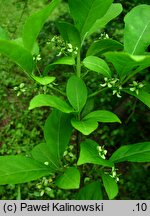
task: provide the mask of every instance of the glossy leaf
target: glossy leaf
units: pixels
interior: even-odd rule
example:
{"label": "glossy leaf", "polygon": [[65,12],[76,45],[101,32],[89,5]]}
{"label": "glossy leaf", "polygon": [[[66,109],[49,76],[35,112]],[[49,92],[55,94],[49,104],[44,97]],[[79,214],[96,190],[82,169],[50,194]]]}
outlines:
{"label": "glossy leaf", "polygon": [[0,53],[7,56],[8,57],[14,62],[20,66],[28,75],[32,75],[31,74],[33,70],[33,58],[29,51],[25,49],[21,46],[12,41],[11,41],[0,39]]}
{"label": "glossy leaf", "polygon": [[58,166],[60,166],[64,151],[65,151],[70,139],[72,132],[73,129],[70,122],[71,116],[68,114],[63,113],[57,110],[53,110],[52,112],[47,119],[45,124],[44,127],[44,135],[47,146],[49,149],[49,156],[53,162],[54,163]]}
{"label": "glossy leaf", "polygon": [[7,34],[5,30],[0,26],[0,39],[7,39],[5,40],[9,39]]}
{"label": "glossy leaf", "polygon": [[43,176],[47,176],[51,174],[52,174],[52,169],[49,167],[30,158],[29,158],[22,156],[19,155],[15,156],[0,156],[0,171],[1,169],[0,176],[0,185],[11,184],[16,184],[28,182],[35,180],[42,177]]}
{"label": "glossy leaf", "polygon": [[121,13],[123,9],[121,4],[119,3],[113,3],[115,4],[111,4],[111,5],[104,16],[96,21],[95,23],[88,33],[88,36],[98,30],[100,30],[106,26],[109,22],[115,18]]}
{"label": "glossy leaf", "polygon": [[68,0],[71,14],[74,20],[75,24],[81,35],[82,40],[83,39],[92,27],[96,21],[98,19],[104,16],[107,11],[111,5],[113,1],[114,0],[104,0],[106,1],[100,0],[72,0]]}
{"label": "glossy leaf", "polygon": [[107,52],[109,53],[105,53],[104,55],[108,61],[112,63],[114,66],[117,72],[120,77],[128,76],[130,74],[134,71],[138,72],[150,66],[150,55],[141,56],[131,55],[127,53],[121,52]]}
{"label": "glossy leaf", "polygon": [[52,0],[52,2],[47,6],[43,9],[35,13],[28,18],[24,26],[22,38],[23,38],[24,46],[31,51],[32,51],[33,47],[38,35],[40,32],[45,22],[53,11],[58,4],[59,2],[59,0]]}
{"label": "glossy leaf", "polygon": [[65,113],[70,113],[74,111],[72,107],[68,105],[65,101],[60,98],[56,96],[54,96],[43,94],[39,94],[41,95],[37,95],[30,101],[29,110],[39,107],[46,106],[52,107],[57,109]]}
{"label": "glossy leaf", "polygon": [[51,169],[55,171],[55,170],[59,170],[60,166],[56,163],[55,162],[55,156],[54,158],[46,143],[42,143],[34,147],[32,151],[31,152],[33,158],[38,161],[42,163],[43,164],[48,165],[46,166],[51,167]]}
{"label": "glossy leaf", "polygon": [[113,153],[110,159],[111,162],[117,163],[125,161],[134,162],[150,162],[150,142],[141,142],[143,143],[139,143],[130,145],[122,146]]}
{"label": "glossy leaf", "polygon": [[60,58],[54,62],[46,66],[43,73],[45,75],[49,74],[48,73],[54,65],[75,65],[75,59],[72,57],[64,57]]}
{"label": "glossy leaf", "polygon": [[86,135],[88,135],[98,128],[98,124],[97,121],[93,120],[95,119],[91,119],[81,120],[82,121],[76,120],[74,117],[71,121],[72,126],[83,134]]}
{"label": "glossy leaf", "polygon": [[94,41],[89,48],[86,54],[86,56],[91,56],[98,55],[98,56],[109,51],[112,51],[123,50],[123,46],[120,42],[110,39],[101,39],[103,40]]}
{"label": "glossy leaf", "polygon": [[99,181],[95,181],[91,183],[86,185],[82,188],[81,188],[76,197],[76,200],[102,200],[103,198],[102,194],[101,183]]}
{"label": "glossy leaf", "polygon": [[83,65],[90,70],[96,72],[105,76],[106,77],[112,78],[111,77],[111,73],[110,69],[107,64],[104,60],[95,56],[90,56],[86,57],[83,61]]}
{"label": "glossy leaf", "polygon": [[118,186],[114,178],[113,179],[110,175],[106,174],[102,174],[102,178],[105,189],[110,200],[115,198],[117,196],[118,192]]}
{"label": "glossy leaf", "polygon": [[94,141],[89,139],[87,140],[86,140],[79,145],[81,145],[80,148],[81,149],[80,152],[79,161],[78,159],[77,165],[80,165],[88,163],[96,164],[104,166],[111,167],[113,166],[113,163],[109,161],[104,159],[100,156],[97,148],[100,146]]}
{"label": "glossy leaf", "polygon": [[53,82],[56,78],[52,76],[49,76],[39,77],[32,74],[32,77],[34,80],[42,85],[47,85]]}
{"label": "glossy leaf", "polygon": [[150,32],[150,5],[139,5],[131,10],[125,17],[124,21],[125,21],[124,41],[124,47],[125,51],[133,55],[143,55],[146,49],[150,43],[150,36],[149,38]]}
{"label": "glossy leaf", "polygon": [[123,89],[123,91],[135,97],[141,101],[150,108],[150,93],[147,92],[143,90],[139,90],[139,92],[137,95],[136,93],[131,91],[128,89]]}
{"label": "glossy leaf", "polygon": [[66,169],[63,175],[59,176],[55,182],[55,183],[59,188],[64,189],[78,189],[80,185],[80,174],[79,170],[75,167],[70,167]]}
{"label": "glossy leaf", "polygon": [[70,43],[74,46],[72,47],[80,47],[81,45],[81,40],[79,32],[75,27],[75,26],[69,23],[65,22],[61,22],[57,23],[57,26],[61,35],[65,41]]}
{"label": "glossy leaf", "polygon": [[98,111],[94,111],[88,114],[84,117],[84,120],[93,119],[94,119],[99,122],[117,122],[121,123],[120,119],[117,117],[117,115],[109,111],[103,110],[96,110]]}
{"label": "glossy leaf", "polygon": [[70,77],[67,83],[66,94],[67,92],[67,97],[70,103],[74,108],[76,111],[80,112],[83,108],[86,102],[87,98],[87,89],[85,84],[84,81],[80,78],[74,75]]}

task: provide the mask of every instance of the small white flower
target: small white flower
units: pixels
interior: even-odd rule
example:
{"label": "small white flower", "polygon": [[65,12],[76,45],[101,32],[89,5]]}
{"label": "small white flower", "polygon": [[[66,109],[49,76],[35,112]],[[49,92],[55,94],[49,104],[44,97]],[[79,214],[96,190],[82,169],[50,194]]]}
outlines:
{"label": "small white flower", "polygon": [[108,88],[111,88],[112,86],[112,84],[110,83],[108,83]]}
{"label": "small white flower", "polygon": [[139,90],[137,88],[135,91],[137,95],[139,94]]}
{"label": "small white flower", "polygon": [[49,165],[49,162],[47,161],[43,163],[47,166]]}
{"label": "small white flower", "polygon": [[117,92],[117,97],[120,98],[123,96],[119,95],[121,94]]}
{"label": "small white flower", "polygon": [[40,196],[43,196],[45,192],[44,191],[43,189],[40,193]]}
{"label": "small white flower", "polygon": [[100,84],[100,86],[104,87],[108,84],[105,83],[104,84]]}
{"label": "small white flower", "polygon": [[71,50],[73,48],[72,44],[68,43],[68,46]]}

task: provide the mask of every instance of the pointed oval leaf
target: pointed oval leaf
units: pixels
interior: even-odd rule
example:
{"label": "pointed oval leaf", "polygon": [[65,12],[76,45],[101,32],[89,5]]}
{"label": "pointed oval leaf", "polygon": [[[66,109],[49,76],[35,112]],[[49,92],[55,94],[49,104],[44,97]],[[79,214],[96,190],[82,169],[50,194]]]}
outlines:
{"label": "pointed oval leaf", "polygon": [[150,142],[142,142],[144,143],[139,143],[130,145],[122,146],[114,152],[110,159],[111,162],[117,163],[125,161],[134,162],[150,162]]}
{"label": "pointed oval leaf", "polygon": [[95,56],[90,56],[86,57],[83,61],[83,65],[90,70],[96,72],[105,76],[106,77],[111,78],[111,73],[110,69],[107,64],[104,60]]}
{"label": "pointed oval leaf", "polygon": [[32,74],[32,77],[34,80],[42,85],[47,85],[53,82],[56,78],[52,76],[49,76],[39,77]]}
{"label": "pointed oval leaf", "polygon": [[109,111],[103,110],[96,110],[98,111],[94,111],[86,115],[83,120],[92,119],[94,119],[99,122],[117,122],[121,123],[120,119],[117,117],[117,115]]}
{"label": "pointed oval leaf", "polygon": [[124,21],[125,21],[124,41],[124,47],[125,51],[131,54],[135,55],[139,55],[143,54],[150,43],[150,36],[149,38],[150,32],[150,5],[139,5],[131,10],[125,17]]}
{"label": "pointed oval leaf", "polygon": [[112,3],[114,1],[112,0],[104,0],[106,1],[100,0],[72,0],[68,0],[71,14],[74,20],[75,24],[81,35],[82,40],[83,39],[94,24],[96,21],[98,19],[104,16],[107,11]]}
{"label": "pointed oval leaf", "polygon": [[97,148],[100,146],[95,142],[92,140],[89,139],[85,141],[80,144],[80,150],[81,148],[80,152],[79,161],[78,159],[77,165],[80,165],[88,163],[96,164],[104,166],[111,167],[113,166],[113,163],[110,161],[104,159],[100,156]]}
{"label": "pointed oval leaf", "polygon": [[77,112],[80,112],[83,108],[86,102],[87,98],[87,89],[85,84],[83,80],[80,78],[74,75],[70,77],[67,83],[66,94],[67,92],[67,97],[70,103],[74,108]]}
{"label": "pointed oval leaf", "polygon": [[93,182],[84,186],[85,187],[81,188],[76,197],[77,200],[102,200],[103,198],[101,186],[101,183],[98,181],[94,181],[96,182]]}
{"label": "pointed oval leaf", "polygon": [[74,25],[71,24],[66,22],[59,22],[58,21],[57,26],[61,35],[65,41],[70,43],[74,46],[72,47],[80,47],[81,45],[81,40],[79,32]]}
{"label": "pointed oval leaf", "polygon": [[52,1],[48,6],[41,10],[35,13],[28,18],[24,26],[22,38],[23,38],[24,46],[31,51],[32,51],[33,47],[38,35],[40,32],[45,22],[53,11],[58,4],[59,2],[59,0],[52,0]]}
{"label": "pointed oval leaf", "polygon": [[0,185],[11,184],[16,184],[29,182],[37,179],[43,176],[47,176],[53,173],[53,170],[49,167],[41,163],[30,158],[18,155],[16,156],[0,156],[0,171],[1,169],[0,176]]}
{"label": "pointed oval leaf", "polygon": [[88,33],[88,36],[95,32],[95,31],[100,30],[106,26],[109,22],[115,18],[121,13],[123,9],[121,4],[119,3],[113,3],[115,4],[111,4],[111,5],[104,16],[101,18],[97,20]]}
{"label": "pointed oval leaf", "polygon": [[110,175],[106,174],[103,173],[102,176],[103,183],[108,196],[110,200],[115,198],[117,196],[118,192],[118,186],[115,180],[116,179],[113,179]]}
{"label": "pointed oval leaf", "polygon": [[131,91],[128,89],[124,89],[123,91],[135,97],[141,101],[150,108],[150,93],[147,92],[143,90],[139,90],[139,92],[137,95],[136,93]]}
{"label": "pointed oval leaf", "polygon": [[64,189],[78,189],[80,185],[80,174],[79,170],[75,167],[70,167],[66,169],[63,175],[59,176],[55,182],[55,183],[59,188]]}
{"label": "pointed oval leaf", "polygon": [[101,39],[103,40],[94,41],[89,48],[86,54],[86,56],[92,56],[96,55],[98,56],[109,51],[112,51],[123,50],[123,46],[120,42],[110,39]]}
{"label": "pointed oval leaf", "polygon": [[57,110],[53,110],[52,112],[47,119],[44,126],[44,136],[47,146],[49,150],[49,156],[54,164],[55,164],[59,167],[61,163],[61,160],[63,156],[64,151],[65,151],[70,139],[72,132],[73,129],[70,122],[71,120],[71,116],[68,114],[63,113]]}
{"label": "pointed oval leaf", "polygon": [[39,107],[45,106],[49,106],[57,109],[65,113],[69,113],[74,112],[73,108],[66,103],[65,101],[60,98],[56,96],[54,96],[43,94],[39,94],[41,95],[37,95],[30,101],[29,110]]}
{"label": "pointed oval leaf", "polygon": [[0,39],[0,53],[5,55],[11,59],[11,60],[17,64],[29,75],[31,75],[34,66],[33,65],[33,58],[29,51],[25,49],[21,46],[12,41],[4,40]]}
{"label": "pointed oval leaf", "polygon": [[95,119],[88,119],[79,121],[74,118],[71,120],[71,122],[72,126],[83,134],[85,135],[89,135],[90,134],[95,130],[98,128],[98,124],[96,120],[95,122]]}
{"label": "pointed oval leaf", "polygon": [[46,166],[51,167],[51,169],[55,171],[58,170],[59,170],[60,166],[56,163],[55,162],[55,156],[54,158],[46,143],[42,143],[38,145],[33,148],[31,152],[33,158],[38,161],[42,163],[43,164],[48,165]]}

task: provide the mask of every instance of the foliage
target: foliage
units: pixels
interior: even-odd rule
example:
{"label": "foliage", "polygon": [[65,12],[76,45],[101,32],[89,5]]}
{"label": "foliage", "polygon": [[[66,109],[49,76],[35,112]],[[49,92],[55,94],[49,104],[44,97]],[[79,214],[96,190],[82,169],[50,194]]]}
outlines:
{"label": "foliage", "polygon": [[[39,72],[37,61],[39,54],[39,50],[36,41],[38,35],[44,23],[60,1],[53,0],[50,4],[40,11],[35,13],[28,18],[24,26],[22,38],[15,40],[9,40],[5,32],[1,27],[0,44],[0,52],[7,56],[24,70],[31,79],[58,92],[60,96],[46,93],[36,95],[31,101],[29,107],[30,110],[37,107],[46,106],[51,107],[52,111],[46,121],[43,129],[44,133],[44,141],[35,146],[28,157],[19,155],[11,156],[0,156],[2,162],[1,169],[1,185],[22,183],[37,179],[43,176],[54,176],[54,185],[62,189],[80,189],[76,197],[78,199],[102,199],[101,183],[105,189],[109,199],[114,199],[118,193],[118,176],[115,168],[121,161],[140,162],[150,162],[150,141],[142,142],[130,145],[119,146],[114,153],[109,153],[110,158],[106,156],[107,152],[105,147],[90,139],[86,139],[85,136],[90,134],[98,128],[98,124],[107,123],[121,123],[121,121],[115,113],[104,109],[96,109],[88,102],[101,93],[108,90],[119,98],[125,93],[133,96],[141,101],[149,107],[150,92],[147,87],[148,83],[144,79],[143,83],[136,80],[136,76],[144,69],[149,67],[149,54],[146,49],[148,48],[150,42],[148,37],[149,27],[148,19],[150,6],[146,5],[141,5],[136,7],[125,16],[125,20],[124,43],[122,44],[114,40],[107,38],[99,39],[96,43],[102,47],[99,51],[93,42],[86,53],[82,52],[85,40],[97,27],[97,23],[101,23],[102,27],[121,12],[121,5],[115,4],[110,0],[104,2],[100,0],[84,1],[69,1],[70,13],[74,21],[74,25],[63,21],[58,23],[58,28],[62,38],[58,42],[63,44],[58,55],[67,55],[67,57],[63,57],[47,66],[42,75],[38,76],[36,72]],[[63,90],[55,87],[54,81],[58,76],[49,76],[52,67],[61,64],[73,66],[74,71],[71,72],[63,88]],[[100,170],[92,183],[84,186],[85,180],[83,174],[85,171],[87,164],[96,165]],[[72,154],[75,160],[68,164],[65,155],[71,136],[76,130],[75,149]],[[100,84],[96,91],[86,85],[86,76],[95,71],[96,76],[100,78]],[[143,20],[140,16],[140,30],[136,27],[138,22],[139,13],[144,13]],[[111,11],[116,5],[116,14],[112,15]],[[91,191],[91,197],[86,197],[86,191]],[[23,92],[24,86],[20,85],[18,91]],[[95,191],[95,186],[99,187],[99,196]],[[130,29],[136,29],[136,35]],[[31,37],[27,37],[30,30]],[[47,189],[47,193],[52,190]],[[13,158],[13,164],[10,162]],[[97,9],[95,11],[95,4]]]}

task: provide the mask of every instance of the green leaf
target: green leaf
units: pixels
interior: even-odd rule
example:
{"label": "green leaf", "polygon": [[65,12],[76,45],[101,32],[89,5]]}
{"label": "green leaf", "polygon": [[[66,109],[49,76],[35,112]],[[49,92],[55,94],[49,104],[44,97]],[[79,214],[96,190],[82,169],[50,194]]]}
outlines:
{"label": "green leaf", "polygon": [[51,71],[51,68],[55,65],[75,65],[75,59],[72,57],[63,57],[61,58],[60,58],[54,62],[46,66],[43,73],[45,75],[49,74],[48,73],[50,69]]}
{"label": "green leaf", "polygon": [[59,188],[64,189],[78,189],[80,185],[80,174],[79,170],[75,167],[70,167],[66,169],[63,175],[59,176],[55,182],[55,183]]}
{"label": "green leaf", "polygon": [[107,64],[104,60],[95,56],[90,56],[86,57],[83,61],[83,65],[90,70],[96,72],[105,76],[106,77],[112,78],[111,77],[111,73],[110,69]]}
{"label": "green leaf", "polygon": [[121,123],[120,119],[117,117],[117,115],[109,111],[103,110],[96,110],[98,111],[94,111],[85,116],[83,119],[84,120],[94,119],[99,122],[109,122],[107,123],[112,122],[117,122]]}
{"label": "green leaf", "polygon": [[29,110],[39,107],[45,106],[49,106],[57,109],[65,113],[69,113],[74,112],[73,108],[66,103],[65,101],[60,98],[56,96],[54,96],[43,94],[39,94],[41,95],[37,95],[30,101]]}
{"label": "green leaf", "polygon": [[37,161],[33,160],[33,159],[18,155],[16,156],[0,156],[0,171],[1,169],[0,176],[0,185],[11,184],[16,184],[28,182],[35,180],[42,177],[42,176],[46,176],[52,174],[52,169],[49,167],[42,164]]}
{"label": "green leaf", "polygon": [[57,26],[61,35],[66,42],[70,42],[74,47],[80,47],[81,45],[81,40],[79,32],[74,25],[71,24],[66,22],[61,22],[57,23]]}
{"label": "green leaf", "polygon": [[115,198],[117,196],[118,192],[118,186],[115,180],[116,179],[113,179],[110,175],[106,174],[102,174],[102,178],[105,189],[110,200]]}
{"label": "green leaf", "polygon": [[86,135],[88,135],[98,128],[98,123],[94,120],[96,119],[92,119],[80,120],[82,121],[76,120],[74,117],[71,121],[72,126],[83,134]]}
{"label": "green leaf", "polygon": [[25,49],[21,46],[12,41],[4,40],[0,39],[0,53],[6,55],[8,57],[14,62],[20,66],[28,75],[32,75],[31,74],[33,70],[33,58],[29,51]]}
{"label": "green leaf", "polygon": [[102,40],[95,41],[92,43],[88,50],[86,54],[86,56],[92,56],[96,55],[98,56],[109,51],[123,50],[123,46],[120,42],[110,39],[100,39]]}
{"label": "green leaf", "polygon": [[124,41],[124,47],[125,51],[133,55],[139,55],[143,54],[150,43],[150,36],[149,38],[150,32],[150,5],[139,5],[131,10],[125,17],[124,21],[125,21]]}
{"label": "green leaf", "polygon": [[94,181],[96,182],[93,182],[84,186],[85,187],[81,188],[76,197],[76,200],[102,200],[103,198],[102,194],[101,183],[98,181]]}
{"label": "green leaf", "polygon": [[104,0],[106,1],[100,0],[72,0],[68,0],[69,4],[71,16],[73,17],[75,24],[75,25],[79,31],[82,39],[88,34],[88,32],[92,27],[96,21],[98,19],[104,16],[107,11],[112,3],[114,1],[112,0]]}
{"label": "green leaf", "polygon": [[67,83],[66,94],[67,92],[67,97],[70,103],[74,108],[76,111],[80,112],[83,108],[86,102],[87,98],[87,89],[85,84],[84,81],[80,78],[74,75],[70,77]]}
{"label": "green leaf", "polygon": [[93,110],[94,108],[94,97],[89,97],[87,100],[87,101],[83,109],[81,116],[83,117]]}
{"label": "green leaf", "polygon": [[72,132],[73,129],[70,122],[71,116],[67,114],[61,112],[57,110],[53,110],[52,112],[47,119],[44,128],[44,135],[46,143],[49,149],[49,156],[53,162],[54,163],[58,166],[60,166],[64,151],[65,151],[70,139]]}
{"label": "green leaf", "polygon": [[0,26],[0,39],[4,39],[8,40],[9,39],[7,34],[5,30]]}
{"label": "green leaf", "polygon": [[[36,56],[39,55],[39,46],[37,42],[35,42],[33,46],[33,48],[31,54]],[[25,48],[24,45],[23,40],[20,36],[19,38],[13,40],[13,41],[24,48]]]}
{"label": "green leaf", "polygon": [[119,3],[115,3],[111,5],[106,13],[102,18],[98,19],[88,33],[88,36],[95,32],[95,31],[100,30],[106,26],[109,22],[115,18],[121,13],[123,9],[121,4]]}
{"label": "green leaf", "polygon": [[140,56],[132,55],[127,53],[121,52],[107,52],[109,53],[105,53],[104,55],[108,61],[112,63],[114,66],[117,72],[120,77],[128,76],[130,74],[131,76],[131,72],[135,71],[134,72],[135,75],[135,72],[138,72],[150,66],[150,55]]}
{"label": "green leaf", "polygon": [[88,139],[87,140],[81,143],[80,146],[80,150],[81,148],[80,152],[79,161],[78,159],[77,165],[81,165],[87,163],[97,164],[100,165],[110,167],[114,166],[112,165],[114,164],[110,161],[104,159],[100,156],[97,148],[100,146],[94,141],[89,139]]}
{"label": "green leaf", "polygon": [[47,85],[53,82],[56,78],[52,76],[49,76],[39,77],[32,74],[32,77],[34,80],[42,85]]}
{"label": "green leaf", "polygon": [[50,168],[55,171],[55,170],[59,170],[60,166],[56,163],[55,162],[55,156],[54,158],[46,143],[42,143],[34,147],[32,151],[31,152],[33,158],[38,161],[48,166],[48,167],[52,167]]}
{"label": "green leaf", "polygon": [[128,89],[123,89],[123,91],[135,97],[141,101],[150,108],[150,93],[147,92],[143,90],[139,90],[139,92],[137,95],[136,93],[131,91]]}
{"label": "green leaf", "polygon": [[35,13],[28,18],[24,26],[22,38],[23,38],[24,46],[31,51],[32,51],[33,47],[38,35],[40,32],[45,22],[53,11],[58,4],[59,2],[59,0],[53,0],[48,6],[38,12]]}
{"label": "green leaf", "polygon": [[122,146],[113,153],[110,159],[111,162],[117,163],[125,161],[134,162],[150,162],[150,142],[144,142],[140,143],[134,144],[123,146]]}

